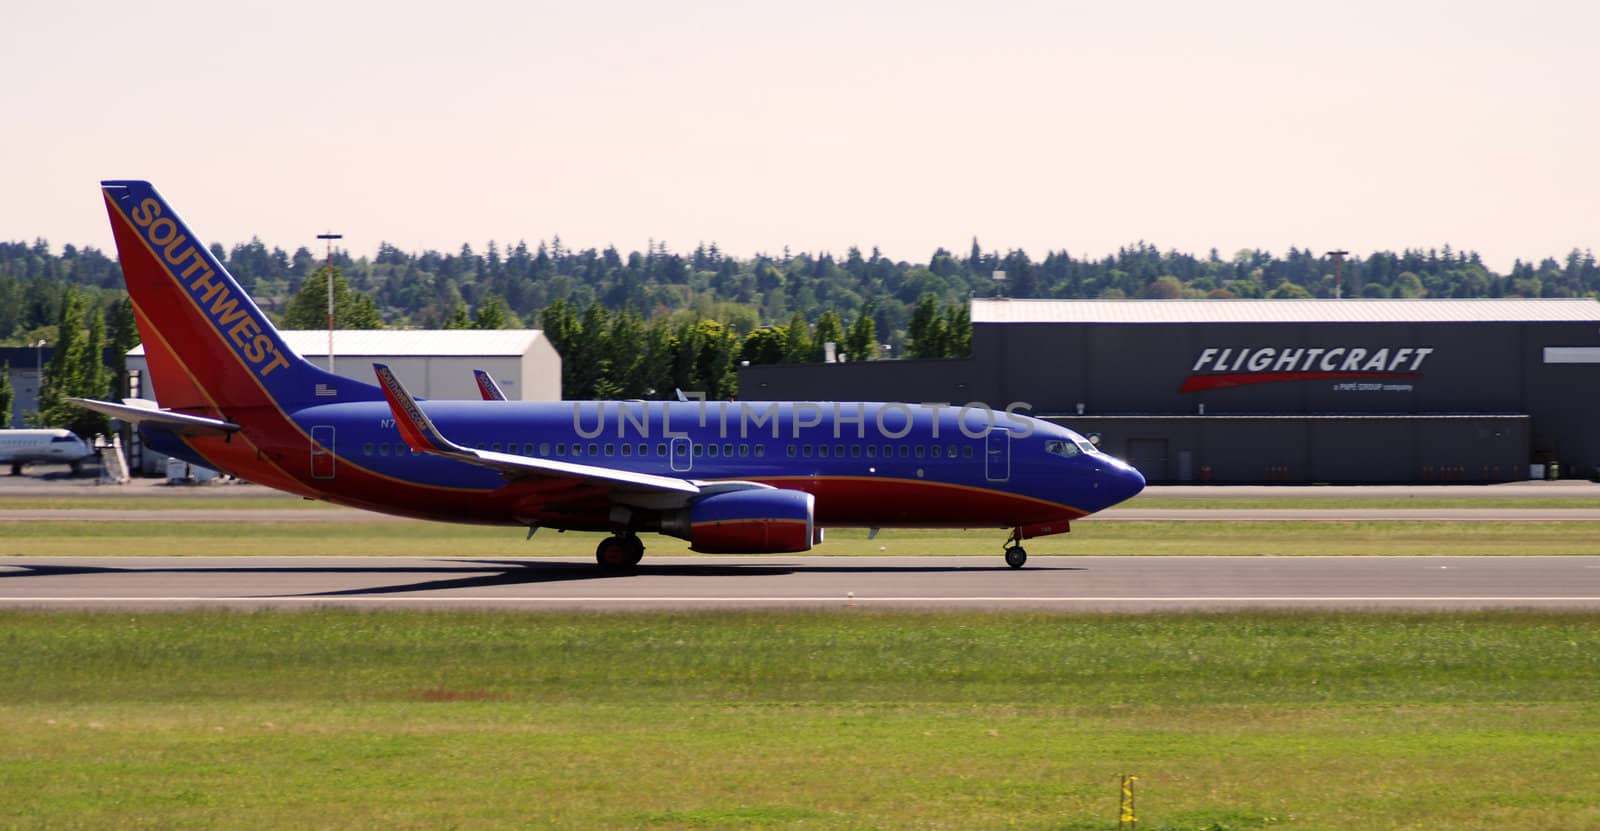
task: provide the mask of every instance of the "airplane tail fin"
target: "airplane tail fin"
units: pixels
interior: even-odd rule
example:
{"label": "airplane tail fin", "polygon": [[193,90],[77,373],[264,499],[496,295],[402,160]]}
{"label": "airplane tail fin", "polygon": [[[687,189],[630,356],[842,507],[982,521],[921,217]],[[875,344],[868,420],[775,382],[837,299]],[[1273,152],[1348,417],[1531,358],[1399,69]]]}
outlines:
{"label": "airplane tail fin", "polygon": [[121,264],[148,361],[153,385],[163,406],[175,410],[196,411],[225,420],[227,410],[260,406],[290,410],[316,403],[383,400],[377,387],[321,370],[291,351],[269,319],[147,181],[102,181],[101,185]]}

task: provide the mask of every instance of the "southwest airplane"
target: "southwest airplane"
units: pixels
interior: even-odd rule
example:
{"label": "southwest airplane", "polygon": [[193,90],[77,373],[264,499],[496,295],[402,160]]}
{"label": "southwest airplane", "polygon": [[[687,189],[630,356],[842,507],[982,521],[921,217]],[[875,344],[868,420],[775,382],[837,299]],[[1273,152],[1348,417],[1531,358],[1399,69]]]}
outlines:
{"label": "southwest airplane", "polygon": [[150,448],[303,497],[415,518],[524,527],[610,532],[595,551],[601,569],[625,571],[641,561],[644,532],[688,539],[694,551],[716,553],[804,552],[822,540],[822,526],[996,528],[1011,530],[1002,550],[1013,568],[1025,564],[1024,539],[1069,531],[1069,522],[1121,502],[1143,489],[1143,476],[1068,429],[1009,411],[995,412],[983,407],[886,403],[645,401],[509,402],[481,375],[482,401],[418,401],[382,364],[374,364],[376,386],[320,370],[291,351],[259,308],[149,183],[107,180],[101,188],[160,404],[77,400],[80,405],[138,425]]}

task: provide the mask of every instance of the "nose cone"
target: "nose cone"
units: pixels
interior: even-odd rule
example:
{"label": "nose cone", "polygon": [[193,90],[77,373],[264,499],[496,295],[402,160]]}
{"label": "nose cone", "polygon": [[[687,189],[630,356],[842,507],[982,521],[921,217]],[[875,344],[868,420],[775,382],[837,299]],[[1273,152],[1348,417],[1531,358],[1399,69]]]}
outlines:
{"label": "nose cone", "polygon": [[1137,469],[1120,461],[1114,461],[1103,468],[1100,489],[1104,503],[1100,506],[1101,510],[1120,504],[1141,492],[1146,484],[1145,478]]}

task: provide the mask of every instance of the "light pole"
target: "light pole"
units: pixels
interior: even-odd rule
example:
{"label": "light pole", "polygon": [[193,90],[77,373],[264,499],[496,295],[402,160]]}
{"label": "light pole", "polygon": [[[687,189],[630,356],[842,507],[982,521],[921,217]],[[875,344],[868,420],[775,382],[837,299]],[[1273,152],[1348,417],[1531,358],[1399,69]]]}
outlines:
{"label": "light pole", "polygon": [[40,408],[40,401],[42,397],[42,349],[47,343],[46,339],[40,339],[33,345],[36,351],[36,370],[34,382],[34,410],[37,414]]}
{"label": "light pole", "polygon": [[1334,257],[1336,271],[1335,278],[1335,299],[1342,299],[1342,265],[1344,258],[1350,253],[1345,250],[1334,250],[1326,252],[1326,256]]}
{"label": "light pole", "polygon": [[342,235],[330,232],[317,235],[318,239],[326,241],[325,266],[325,273],[327,281],[327,315],[328,337],[328,369],[330,373],[334,372],[334,284],[331,262],[331,249],[332,241],[342,239]]}

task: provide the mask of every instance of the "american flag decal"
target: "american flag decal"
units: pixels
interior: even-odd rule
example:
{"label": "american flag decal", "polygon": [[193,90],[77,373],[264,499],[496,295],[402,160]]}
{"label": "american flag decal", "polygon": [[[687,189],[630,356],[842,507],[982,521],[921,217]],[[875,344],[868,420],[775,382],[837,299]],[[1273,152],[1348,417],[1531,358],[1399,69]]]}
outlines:
{"label": "american flag decal", "polygon": [[324,383],[317,383],[315,387],[314,393],[316,397],[333,397],[337,396],[337,389],[331,385]]}

